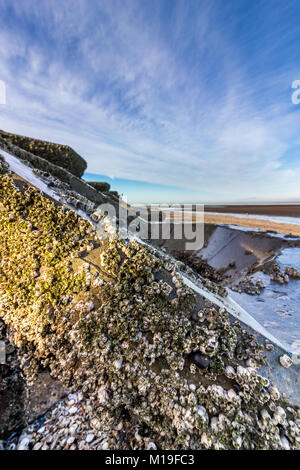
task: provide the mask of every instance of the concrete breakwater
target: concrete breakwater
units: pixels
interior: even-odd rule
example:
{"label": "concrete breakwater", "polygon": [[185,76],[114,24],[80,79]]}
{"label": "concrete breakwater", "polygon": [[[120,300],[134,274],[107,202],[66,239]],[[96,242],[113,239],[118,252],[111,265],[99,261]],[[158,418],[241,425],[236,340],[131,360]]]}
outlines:
{"label": "concrete breakwater", "polygon": [[[204,247],[192,251],[185,251],[184,240],[167,240],[161,239],[158,244],[176,257],[184,262],[206,278],[213,280],[227,289],[230,297],[246,310],[254,318],[291,351],[295,356],[299,355],[300,333],[299,301],[300,289],[300,266],[299,259],[300,238],[258,231],[245,230],[241,227],[206,225]],[[295,361],[300,360],[295,357]]]}
{"label": "concrete breakwater", "polygon": [[0,130],[0,136],[7,144],[11,144],[16,146],[24,151],[30,152],[35,155],[39,156],[52,163],[69,171],[76,176],[80,178],[87,167],[86,161],[71,148],[66,145],[62,145],[18,135],[10,133]]}
{"label": "concrete breakwater", "polygon": [[[299,448],[299,366],[292,363],[286,351],[256,328],[256,324],[230,300],[218,285],[192,272],[186,272],[186,267],[165,253],[136,239],[121,240],[115,235],[104,239],[99,236],[90,220],[95,203],[79,193],[77,199],[90,213],[78,215],[76,207],[71,211],[67,200],[73,190],[68,186],[58,187],[57,178],[37,170],[34,175],[46,185],[37,190],[38,183],[29,179],[24,161],[10,173],[9,157],[2,151],[0,191],[1,262],[0,267],[0,315],[9,334],[8,340],[17,350],[20,371],[27,387],[33,387],[41,372],[47,372],[67,390],[82,394],[85,399],[85,412],[91,423],[93,435],[97,437],[108,427],[114,430],[120,421],[139,426],[139,436],[124,441],[133,446],[151,444],[166,449],[266,449]],[[31,432],[26,445],[34,447],[44,434]],[[79,448],[78,439],[74,438],[64,448]],[[109,220],[102,228],[109,231]],[[53,445],[45,439],[43,446]],[[122,445],[118,444],[107,443],[108,447]],[[53,179],[57,186],[53,195]],[[5,396],[5,385],[0,392]]]}

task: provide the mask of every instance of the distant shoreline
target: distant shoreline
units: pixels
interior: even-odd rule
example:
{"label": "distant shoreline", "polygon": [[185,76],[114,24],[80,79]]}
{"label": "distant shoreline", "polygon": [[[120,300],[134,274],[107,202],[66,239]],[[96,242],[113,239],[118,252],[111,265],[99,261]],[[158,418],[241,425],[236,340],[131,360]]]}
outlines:
{"label": "distant shoreline", "polygon": [[205,204],[205,211],[209,212],[228,213],[242,214],[257,215],[276,216],[295,217],[300,218],[300,204],[290,204],[262,205],[209,205]]}
{"label": "distant shoreline", "polygon": [[[300,205],[273,205],[264,205],[253,206],[243,205],[239,206],[237,205],[219,206],[205,205],[204,220],[205,224],[224,225],[234,225],[238,227],[244,227],[255,230],[259,230],[267,232],[273,232],[281,234],[290,235],[294,237],[300,237],[300,224],[293,223],[289,218],[295,218],[300,220]],[[166,220],[170,220],[178,223],[182,216],[180,212],[170,214]],[[201,222],[201,220],[197,219],[197,215],[192,213],[184,216],[187,223],[189,218],[191,222]],[[283,217],[279,221],[269,219],[268,217]],[[254,218],[256,214],[259,218]],[[284,217],[288,218],[285,222]],[[253,217],[246,217],[250,215]],[[267,217],[264,219],[263,216]]]}

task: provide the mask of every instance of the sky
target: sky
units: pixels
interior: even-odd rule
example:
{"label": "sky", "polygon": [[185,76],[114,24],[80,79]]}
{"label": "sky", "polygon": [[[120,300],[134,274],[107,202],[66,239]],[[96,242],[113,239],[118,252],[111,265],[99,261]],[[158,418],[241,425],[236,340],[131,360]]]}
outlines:
{"label": "sky", "polygon": [[0,81],[6,85],[6,104],[0,104],[0,129],[69,145],[85,158],[88,164],[86,180],[108,181],[114,189],[125,195],[130,203],[202,203],[300,201],[300,105],[292,102],[293,82],[300,79],[300,9],[298,0],[64,0],[0,0]]}

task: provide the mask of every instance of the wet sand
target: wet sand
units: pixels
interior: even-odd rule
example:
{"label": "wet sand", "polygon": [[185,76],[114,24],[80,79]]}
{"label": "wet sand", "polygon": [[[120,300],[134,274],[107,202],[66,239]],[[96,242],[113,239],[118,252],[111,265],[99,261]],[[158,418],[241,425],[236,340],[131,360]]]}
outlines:
{"label": "wet sand", "polygon": [[209,205],[205,205],[205,210],[210,212],[243,214],[256,215],[280,216],[293,217],[300,217],[300,204],[278,204],[276,205],[229,205],[223,206]]}

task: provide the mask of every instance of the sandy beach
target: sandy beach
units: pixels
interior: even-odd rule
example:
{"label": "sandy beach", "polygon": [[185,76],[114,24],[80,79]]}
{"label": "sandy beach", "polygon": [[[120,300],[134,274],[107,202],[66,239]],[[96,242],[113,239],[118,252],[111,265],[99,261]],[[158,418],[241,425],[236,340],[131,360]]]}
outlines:
{"label": "sandy beach", "polygon": [[[300,218],[300,205],[257,205],[213,206],[205,205],[204,220],[205,224],[217,224],[234,225],[242,227],[246,227],[252,229],[257,229],[268,232],[272,232],[300,237],[300,225],[291,223],[290,218]],[[203,219],[201,213],[185,214],[185,221],[190,218],[191,221],[201,223]],[[182,216],[181,212],[175,213],[170,212],[165,214],[165,220],[180,221]],[[271,216],[276,217],[281,217],[281,221],[269,220]],[[254,218],[256,214],[259,218]],[[285,223],[284,217],[287,218]],[[262,218],[266,215],[266,219]],[[248,217],[250,214],[251,218]]]}
{"label": "sandy beach", "polygon": [[255,219],[249,219],[242,216],[232,216],[224,214],[224,215],[205,214],[205,224],[220,224],[235,225],[243,227],[250,227],[248,228],[258,229],[269,232],[273,232],[290,235],[297,237],[300,237],[300,225],[296,225],[287,223],[279,223],[267,220]]}

